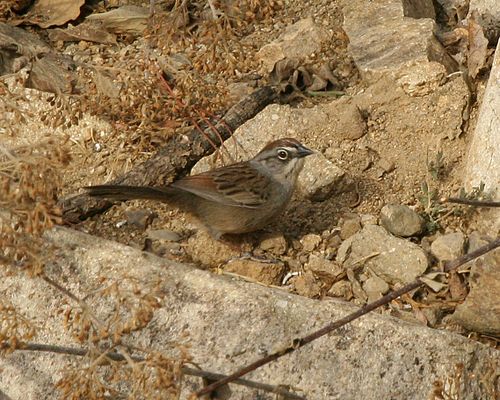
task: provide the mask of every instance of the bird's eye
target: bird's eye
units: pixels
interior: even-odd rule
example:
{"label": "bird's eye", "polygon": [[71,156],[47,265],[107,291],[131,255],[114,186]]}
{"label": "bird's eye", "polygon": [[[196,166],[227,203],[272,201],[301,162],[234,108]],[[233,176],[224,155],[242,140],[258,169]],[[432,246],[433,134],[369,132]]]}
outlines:
{"label": "bird's eye", "polygon": [[288,159],[289,156],[288,151],[287,151],[283,149],[279,149],[277,153],[278,157],[280,160],[284,160]]}

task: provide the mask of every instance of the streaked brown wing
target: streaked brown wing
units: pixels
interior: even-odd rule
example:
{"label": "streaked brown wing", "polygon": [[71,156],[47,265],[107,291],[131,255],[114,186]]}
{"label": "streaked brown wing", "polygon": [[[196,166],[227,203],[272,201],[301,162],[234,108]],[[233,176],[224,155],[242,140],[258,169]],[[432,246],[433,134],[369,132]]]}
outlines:
{"label": "streaked brown wing", "polygon": [[178,181],[174,182],[171,186],[187,191],[206,199],[230,206],[250,208],[257,208],[266,202],[268,199],[270,191],[267,186],[271,184],[270,179],[244,163],[240,163],[196,175],[186,177]]}

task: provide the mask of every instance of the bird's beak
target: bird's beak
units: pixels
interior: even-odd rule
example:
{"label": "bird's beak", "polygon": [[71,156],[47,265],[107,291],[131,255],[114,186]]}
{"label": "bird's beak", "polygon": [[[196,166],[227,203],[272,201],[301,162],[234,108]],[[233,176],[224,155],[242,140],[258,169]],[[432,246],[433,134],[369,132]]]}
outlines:
{"label": "bird's beak", "polygon": [[297,154],[299,158],[302,158],[315,153],[314,151],[308,148],[301,144],[297,149]]}

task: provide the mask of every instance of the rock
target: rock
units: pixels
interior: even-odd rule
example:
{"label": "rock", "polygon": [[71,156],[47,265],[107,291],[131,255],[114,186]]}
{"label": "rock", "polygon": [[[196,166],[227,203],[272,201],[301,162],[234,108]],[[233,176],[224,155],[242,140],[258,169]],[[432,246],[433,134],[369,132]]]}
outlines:
{"label": "rock", "polygon": [[271,233],[263,236],[263,237],[258,247],[262,250],[279,256],[285,254],[288,248],[287,242],[283,235],[278,233]]}
{"label": "rock", "polygon": [[284,263],[278,262],[260,262],[256,260],[246,259],[233,259],[224,266],[224,271],[238,274],[267,285],[281,285],[281,280],[285,273],[285,268]]}
{"label": "rock", "polygon": [[311,254],[307,263],[304,268],[314,273],[315,276],[319,278],[324,282],[328,282],[333,283],[340,276],[344,273],[344,270],[335,262],[327,259],[322,256],[315,254]]}
{"label": "rock", "polygon": [[177,233],[176,232],[164,229],[160,229],[158,230],[148,230],[147,233],[147,237],[152,240],[158,240],[172,242],[178,242],[181,240],[181,236]]}
{"label": "rock", "polygon": [[332,286],[327,293],[329,295],[327,296],[344,298],[345,300],[349,300],[353,298],[353,296],[352,287],[350,282],[345,280],[340,280],[342,281],[335,282]]}
{"label": "rock", "polygon": [[403,0],[402,3],[404,16],[416,19],[422,18],[426,18],[435,19],[436,15],[433,2],[432,0]]}
{"label": "rock", "polygon": [[498,336],[500,333],[500,303],[499,299],[500,287],[500,275],[499,271],[500,261],[500,250],[496,249],[482,257],[473,261],[469,281],[470,292],[463,303],[458,305],[451,318],[451,320],[471,331]]}
{"label": "rock", "polygon": [[378,167],[382,169],[385,173],[389,173],[393,171],[396,168],[395,165],[394,161],[389,160],[385,158],[381,158],[377,163]]}
{"label": "rock", "polygon": [[362,286],[364,290],[368,297],[368,302],[371,302],[377,300],[389,291],[389,285],[382,279],[377,276],[371,276],[364,282]]}
{"label": "rock", "polygon": [[410,69],[403,75],[397,81],[404,91],[411,96],[424,96],[432,93],[440,86],[446,78],[447,72],[444,66],[435,62],[428,63],[422,63]]}
{"label": "rock", "polygon": [[378,223],[378,219],[375,215],[369,214],[360,214],[360,220],[362,227],[364,227],[368,225],[377,225]]}
{"label": "rock", "polygon": [[235,246],[231,246],[221,241],[216,240],[203,230],[199,230],[192,236],[188,240],[186,247],[186,252],[192,257],[193,261],[201,264],[206,267],[216,267],[229,261],[230,259],[239,257],[243,249],[238,250]]}
{"label": "rock", "polygon": [[[225,150],[222,152],[223,160],[229,163],[228,152],[235,161],[247,160],[259,152],[268,142],[286,137],[293,137],[307,145],[311,131],[318,131],[324,127],[328,114],[320,107],[304,110],[292,109],[288,106],[276,105],[269,105],[254,118],[238,128],[231,138],[224,143]],[[297,191],[307,198],[316,201],[326,200],[333,191],[339,192],[345,187],[346,172],[328,160],[325,156],[318,152],[306,158],[305,166],[297,181]],[[214,167],[223,165],[220,155],[213,154],[200,160],[191,170],[191,174],[201,173]]]}
{"label": "rock", "polygon": [[[63,228],[57,228],[47,234],[47,240],[57,245],[58,268],[56,277],[70,292],[83,296],[92,293],[84,300],[100,321],[116,317],[120,311],[112,298],[107,307],[102,296],[92,295],[96,288],[127,279],[132,280],[133,286],[147,293],[150,286],[159,285],[158,290],[164,297],[153,311],[152,323],[130,335],[123,335],[120,339],[132,349],[145,348],[175,358],[179,349],[171,343],[185,343],[190,362],[205,370],[229,372],[290,343],[296,338],[308,334],[338,318],[358,310],[346,301],[319,301],[212,273],[160,258],[117,243]],[[300,395],[312,400],[330,398],[375,400],[395,398],[408,399],[425,399],[435,393],[435,382],[455,382],[457,369],[466,377],[454,388],[457,398],[468,400],[490,398],[497,379],[494,364],[500,356],[500,352],[491,347],[452,333],[409,324],[377,313],[371,313],[288,355],[282,360],[255,370],[248,379],[275,384],[291,381],[301,389]],[[10,398],[54,400],[61,397],[54,386],[66,371],[85,366],[85,360],[59,354],[17,351],[0,357],[0,387]],[[29,278],[25,274],[10,275],[0,280],[0,292],[15,306],[18,313],[40,327],[40,341],[47,344],[78,347],[71,331],[62,327],[62,311],[68,308],[68,298],[56,290],[49,289],[44,280]],[[260,390],[229,384],[234,399],[273,399],[273,394],[264,394]],[[186,398],[204,385],[201,379],[183,376],[181,399]],[[120,382],[115,396],[126,397],[130,386]],[[360,365],[370,373],[360,375]],[[331,368],[340,364],[343,368]]]}
{"label": "rock", "polygon": [[389,232],[395,235],[405,237],[415,236],[422,232],[424,221],[418,214],[406,205],[399,205],[389,204],[382,208],[380,217],[381,221],[381,225],[385,227]]}
{"label": "rock", "polygon": [[297,294],[307,297],[311,298],[318,297],[321,293],[321,288],[320,284],[316,280],[316,279],[311,271],[306,271],[306,272],[296,277],[293,281],[293,286]]}
{"label": "rock", "polygon": [[[500,107],[500,40],[497,45],[494,59],[488,82],[479,111],[479,115],[467,156],[464,183],[466,190],[470,191],[484,183],[485,187],[485,192],[490,194],[493,200],[500,200],[500,151],[497,151],[500,147],[500,115],[498,111]],[[478,222],[483,232],[494,237],[498,234],[500,227],[500,208],[482,208],[481,212],[477,214]]]}
{"label": "rock", "polygon": [[307,253],[309,253],[316,249],[318,247],[322,240],[321,236],[316,234],[308,234],[304,236],[303,236],[300,241],[303,247],[303,251]]}
{"label": "rock", "polygon": [[420,275],[427,269],[428,263],[426,256],[422,249],[413,243],[390,235],[384,228],[374,225],[367,225],[360,231],[343,242],[338,251],[337,257],[337,261],[342,264],[347,268],[354,263],[364,260],[364,265],[372,270],[375,274],[383,279],[390,284],[411,282]]}
{"label": "rock", "polygon": [[432,327],[436,327],[440,322],[441,321],[443,316],[443,312],[441,308],[441,306],[433,306],[431,307],[425,307],[421,309],[422,312],[427,320],[428,324],[428,326]]}
{"label": "rock", "polygon": [[364,304],[368,300],[368,296],[364,290],[358,278],[352,269],[348,268],[347,267],[346,272],[347,276],[351,285],[353,295],[355,299],[355,304],[360,305]]}
{"label": "rock", "polygon": [[[322,201],[327,199],[331,193],[337,190],[341,187],[345,176],[345,172],[334,164],[327,160],[326,157],[319,153],[309,156],[305,166],[299,178],[300,189],[306,197],[314,201]],[[321,174],[317,172],[321,170]]]}
{"label": "rock", "polygon": [[[358,104],[356,96],[352,97],[346,95],[333,102],[327,103],[323,107],[327,112],[327,116],[329,129],[336,138],[336,143],[339,139],[350,140],[355,140],[360,138],[365,135],[367,127],[365,119],[363,117]],[[333,152],[328,147],[325,151],[325,155]],[[333,153],[333,159],[335,159],[335,155]]]}
{"label": "rock", "polygon": [[316,24],[311,17],[300,20],[292,25],[288,26],[280,37],[271,43],[264,46],[260,49],[256,56],[261,61],[263,70],[268,74],[273,70],[277,62],[286,58],[302,60],[316,52],[320,51],[322,46],[330,39],[330,36],[324,28]]}
{"label": "rock", "polygon": [[468,246],[467,253],[473,252],[479,248],[488,244],[488,241],[486,237],[482,235],[477,231],[473,231],[468,237]]}
{"label": "rock", "polygon": [[432,242],[431,247],[431,253],[440,261],[454,260],[464,254],[465,238],[464,234],[460,232],[456,232],[443,235],[438,237]]}
{"label": "rock", "polygon": [[140,209],[130,208],[125,210],[124,214],[125,214],[128,224],[136,227],[143,230],[147,228],[148,224],[149,226],[153,220],[157,215],[156,213],[150,210],[146,209]]}
{"label": "rock", "polygon": [[[457,63],[449,56],[444,48],[434,36],[434,21],[429,18],[407,18],[408,13],[416,15],[432,15],[432,1],[412,2],[397,0],[385,0],[381,2],[370,2],[343,0],[342,5],[344,20],[343,27],[349,39],[349,48],[353,58],[363,77],[367,81],[377,81],[381,76],[390,75],[397,79],[409,73],[410,69],[433,62],[442,63],[450,74],[457,69]],[[418,7],[419,3],[428,5],[423,7]],[[409,3],[417,6],[408,6]]]}
{"label": "rock", "polygon": [[344,219],[341,225],[340,236],[341,239],[344,240],[350,237],[356,233],[361,229],[361,222],[360,217],[356,214],[354,214],[349,217]]}

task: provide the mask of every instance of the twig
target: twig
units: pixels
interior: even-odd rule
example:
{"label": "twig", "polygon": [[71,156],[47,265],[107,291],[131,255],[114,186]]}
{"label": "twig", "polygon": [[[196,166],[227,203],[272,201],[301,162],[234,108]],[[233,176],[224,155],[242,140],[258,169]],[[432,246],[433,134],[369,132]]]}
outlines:
{"label": "twig", "polygon": [[[397,290],[391,292],[381,298],[338,320],[330,323],[309,335],[302,338],[297,338],[293,340],[291,344],[242,368],[236,372],[199,390],[195,395],[200,396],[209,393],[221,386],[227,384],[244,375],[287,354],[292,352],[317,339],[337,329],[379,307],[386,304],[402,295],[420,287],[424,283],[418,279]],[[447,273],[470,261],[485,254],[494,249],[500,246],[500,237],[490,243],[468,254],[446,263],[444,269]]]}
{"label": "twig", "polygon": [[[52,345],[48,345],[39,343],[21,342],[15,350],[46,352],[78,356],[86,356],[90,351],[89,349]],[[236,379],[233,383],[244,386],[278,394],[290,399],[304,400],[304,397],[292,393],[281,387],[262,383],[244,379]],[[182,367],[182,372],[186,375],[194,376],[208,379],[212,381],[219,380],[226,378],[227,376],[222,374],[186,367]],[[125,361],[127,357],[114,351],[103,353],[105,357],[113,361]],[[130,355],[129,358],[136,362],[142,362],[146,360],[145,358],[140,356]],[[0,349],[10,346],[4,343],[0,343]]]}
{"label": "twig", "polygon": [[441,199],[441,202],[448,203],[452,203],[461,204],[479,207],[500,207],[500,201],[494,201],[476,200],[461,198],[446,197]]}

